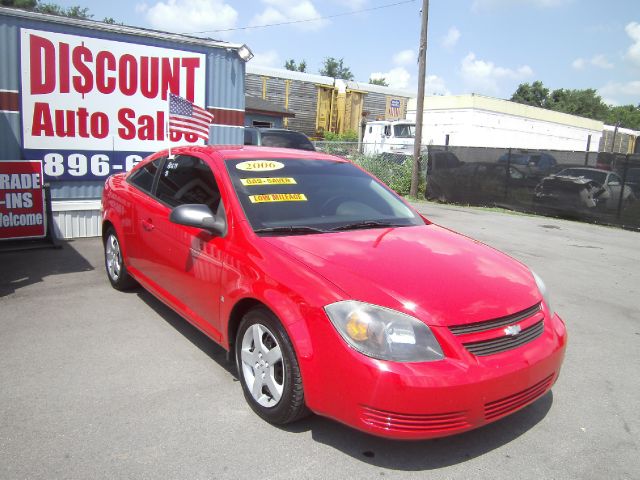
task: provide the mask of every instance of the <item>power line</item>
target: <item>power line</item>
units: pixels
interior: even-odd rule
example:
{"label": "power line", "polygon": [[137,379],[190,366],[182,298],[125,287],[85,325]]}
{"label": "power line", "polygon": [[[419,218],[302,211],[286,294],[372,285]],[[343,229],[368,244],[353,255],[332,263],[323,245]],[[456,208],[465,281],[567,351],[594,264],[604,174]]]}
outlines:
{"label": "power line", "polygon": [[400,5],[415,2],[415,0],[406,0],[389,4],[381,5],[374,7],[331,15],[306,19],[289,21],[270,24],[248,26],[224,29],[213,30],[193,32],[188,32],[187,34],[219,33],[225,32],[245,30],[287,25],[312,22],[357,14],[360,13],[372,11],[388,8]]}

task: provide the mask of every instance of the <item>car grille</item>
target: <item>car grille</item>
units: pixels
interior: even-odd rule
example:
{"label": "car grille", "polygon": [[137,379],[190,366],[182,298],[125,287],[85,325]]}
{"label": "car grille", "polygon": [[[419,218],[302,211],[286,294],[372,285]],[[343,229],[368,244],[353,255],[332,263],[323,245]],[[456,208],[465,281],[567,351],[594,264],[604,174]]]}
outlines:
{"label": "car grille", "polygon": [[[511,350],[528,343],[539,337],[544,332],[544,322],[543,318],[532,324],[527,321],[527,326],[515,334],[509,334],[500,327],[511,326],[516,326],[520,327],[519,323],[530,319],[535,321],[533,317],[541,313],[541,305],[537,304],[520,312],[496,319],[463,325],[452,326],[448,329],[460,339],[463,346],[471,353],[477,356],[487,356]],[[494,330],[495,336],[478,340],[476,334]]]}
{"label": "car grille", "polygon": [[486,331],[508,325],[512,325],[532,316],[541,310],[541,306],[540,303],[520,312],[496,319],[468,324],[449,327],[449,330],[455,335],[461,335]]}
{"label": "car grille", "polygon": [[554,373],[543,380],[528,388],[519,392],[495,401],[486,403],[484,407],[484,415],[487,420],[492,420],[496,418],[510,413],[532,402],[543,395],[552,385]]}
{"label": "car grille", "polygon": [[477,356],[486,356],[514,349],[531,341],[540,336],[544,330],[544,322],[541,320],[528,328],[523,330],[518,334],[514,336],[505,336],[489,340],[475,342],[463,343],[464,346],[468,351]]}
{"label": "car grille", "polygon": [[447,432],[466,428],[470,426],[466,413],[462,411],[438,414],[404,414],[374,409],[363,405],[362,420],[369,425],[386,430],[402,432]]}

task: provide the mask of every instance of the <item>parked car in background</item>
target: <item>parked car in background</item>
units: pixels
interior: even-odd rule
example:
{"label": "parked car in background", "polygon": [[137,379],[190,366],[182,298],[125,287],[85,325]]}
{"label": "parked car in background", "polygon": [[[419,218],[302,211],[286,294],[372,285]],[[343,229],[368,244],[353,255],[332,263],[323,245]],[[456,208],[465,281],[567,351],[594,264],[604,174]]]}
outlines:
{"label": "parked car in background", "polygon": [[106,180],[102,203],[106,274],[113,287],[122,291],[137,282],[234,355],[244,396],[257,415],[273,424],[285,424],[304,417],[309,410],[372,434],[399,439],[422,439],[457,434],[503,418],[544,396],[558,379],[567,343],[565,324],[553,309],[544,282],[524,264],[481,243],[429,222],[395,193],[353,163],[336,156],[290,149],[184,146],[151,155],[127,173],[112,175]]}
{"label": "parked car in background", "polygon": [[499,157],[498,162],[504,164],[508,162],[512,165],[527,167],[533,172],[539,172],[543,173],[551,171],[557,164],[555,157],[548,153],[542,152],[512,152],[510,158],[508,152]]}
{"label": "parked car in background", "polygon": [[425,193],[425,197],[430,200],[477,205],[487,205],[504,204],[507,200],[516,202],[520,200],[530,199],[538,179],[529,179],[526,167],[512,165],[508,166],[508,175],[506,165],[490,162],[460,162],[454,154],[446,151],[446,155],[434,155],[429,163]]}
{"label": "parked car in background", "polygon": [[451,151],[447,150],[442,150],[429,147],[427,155],[427,175],[434,173],[439,170],[455,168],[461,166],[464,162],[460,161],[457,155]]}
{"label": "parked car in background", "polygon": [[311,141],[304,133],[285,129],[270,128],[244,127],[244,144],[247,145],[298,149],[302,150],[315,151],[315,147]]}
{"label": "parked car in background", "polygon": [[625,207],[637,199],[629,185],[622,186],[622,181],[617,173],[601,169],[582,167],[574,168],[567,168],[545,178],[541,182],[536,188],[534,200],[541,204],[563,209],[594,209],[613,210],[617,209],[622,195],[622,206]]}

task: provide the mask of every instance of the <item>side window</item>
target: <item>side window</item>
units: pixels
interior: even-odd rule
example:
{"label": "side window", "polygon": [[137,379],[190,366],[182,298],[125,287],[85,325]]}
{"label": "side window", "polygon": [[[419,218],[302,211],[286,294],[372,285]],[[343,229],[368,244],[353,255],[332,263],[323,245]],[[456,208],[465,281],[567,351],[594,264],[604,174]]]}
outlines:
{"label": "side window", "polygon": [[384,127],[384,135],[386,136],[390,136],[391,134],[391,127],[388,125]]}
{"label": "side window", "polygon": [[252,126],[254,127],[267,128],[271,128],[273,127],[273,123],[271,122],[255,120],[252,121]]}
{"label": "side window", "polygon": [[250,128],[245,128],[244,131],[244,145],[257,145],[257,134],[255,130]]}
{"label": "side window", "polygon": [[146,192],[151,192],[153,185],[153,183],[156,173],[160,166],[162,158],[159,158],[147,164],[133,173],[128,180],[133,185]]}
{"label": "side window", "polygon": [[182,155],[166,161],[160,176],[156,192],[157,199],[173,207],[185,204],[206,204],[215,214],[220,201],[220,193],[212,171],[204,161],[195,157]]}
{"label": "side window", "polygon": [[607,183],[610,184],[616,184],[614,183],[622,184],[622,182],[619,176],[615,174],[610,174],[609,178]]}

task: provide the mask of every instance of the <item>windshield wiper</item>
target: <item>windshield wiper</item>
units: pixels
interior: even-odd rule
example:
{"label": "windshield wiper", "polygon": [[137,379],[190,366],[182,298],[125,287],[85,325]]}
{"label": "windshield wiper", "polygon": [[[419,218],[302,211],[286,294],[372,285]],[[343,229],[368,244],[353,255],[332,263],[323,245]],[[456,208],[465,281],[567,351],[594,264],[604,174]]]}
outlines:
{"label": "windshield wiper", "polygon": [[403,224],[375,221],[362,221],[353,223],[339,226],[331,229],[333,231],[350,230],[372,228],[379,228],[394,227],[407,226]]}
{"label": "windshield wiper", "polygon": [[280,233],[297,234],[326,233],[326,230],[319,229],[314,227],[304,226],[282,226],[278,227],[274,227],[260,228],[253,231],[258,234],[263,233],[272,233],[276,234]]}

